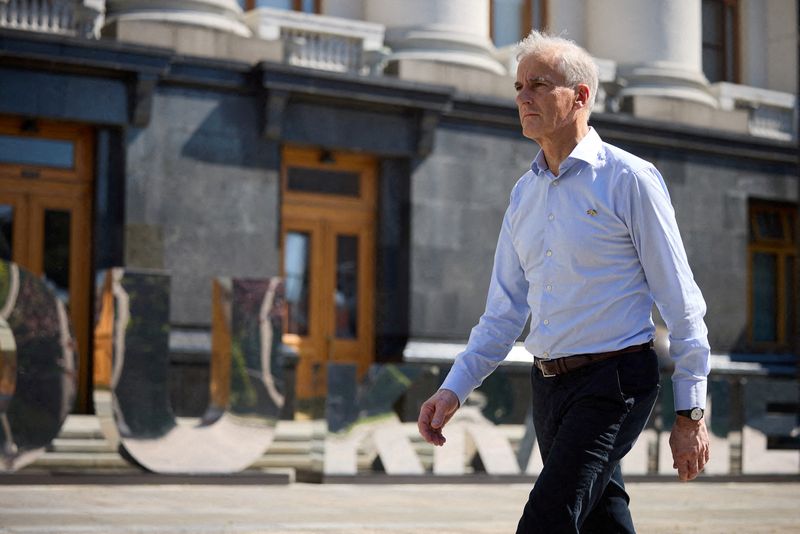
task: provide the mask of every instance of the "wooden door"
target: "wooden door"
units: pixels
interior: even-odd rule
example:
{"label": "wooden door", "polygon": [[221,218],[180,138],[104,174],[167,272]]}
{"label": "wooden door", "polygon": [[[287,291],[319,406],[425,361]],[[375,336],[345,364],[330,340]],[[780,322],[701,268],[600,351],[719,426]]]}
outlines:
{"label": "wooden door", "polygon": [[10,118],[0,118],[0,257],[13,261],[37,275],[44,276],[55,292],[67,305],[76,339],[79,363],[77,410],[84,412],[90,411],[89,380],[89,334],[91,286],[91,215],[92,211],[91,130],[87,127],[49,124]]}
{"label": "wooden door", "polygon": [[287,315],[284,342],[296,348],[300,356],[296,388],[299,408],[315,399],[324,398],[326,391],[326,364],[331,361],[356,363],[361,376],[374,360],[375,226],[376,173],[374,159],[350,154],[328,154],[317,150],[292,148],[284,150],[282,170],[283,180],[282,229],[283,273],[286,280]]}

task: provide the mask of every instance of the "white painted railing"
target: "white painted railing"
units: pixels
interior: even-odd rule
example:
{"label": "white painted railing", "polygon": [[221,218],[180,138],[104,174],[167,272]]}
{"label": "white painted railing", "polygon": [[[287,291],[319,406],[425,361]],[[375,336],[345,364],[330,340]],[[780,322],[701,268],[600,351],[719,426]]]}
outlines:
{"label": "white painted railing", "polygon": [[383,48],[384,26],[373,23],[340,18],[267,8],[261,8],[248,12],[245,16],[246,23],[257,37],[266,40],[282,40],[284,44],[284,63],[322,70],[360,74],[376,73],[381,67],[381,61],[387,56]]}
{"label": "white painted railing", "polygon": [[0,27],[48,33],[90,37],[96,37],[104,9],[104,0],[0,0]]}

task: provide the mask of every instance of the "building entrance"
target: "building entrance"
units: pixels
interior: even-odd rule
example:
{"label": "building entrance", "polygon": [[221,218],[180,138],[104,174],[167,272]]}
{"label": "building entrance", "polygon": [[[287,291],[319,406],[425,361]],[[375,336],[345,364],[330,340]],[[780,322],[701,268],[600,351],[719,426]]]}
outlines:
{"label": "building entrance", "polygon": [[0,257],[14,262],[37,275],[42,276],[67,306],[76,337],[79,371],[76,410],[85,413],[91,411],[89,372],[89,340],[91,281],[91,225],[93,176],[92,167],[92,129],[81,126],[46,123],[32,120],[2,117],[0,121]]}
{"label": "building entrance", "polygon": [[376,161],[370,157],[309,149],[287,148],[283,150],[282,176],[283,192],[282,215],[283,274],[286,281],[287,316],[283,341],[298,351],[300,358],[297,371],[296,392],[299,410],[326,396],[327,362],[355,362],[361,377],[374,360],[375,230],[376,204]]}

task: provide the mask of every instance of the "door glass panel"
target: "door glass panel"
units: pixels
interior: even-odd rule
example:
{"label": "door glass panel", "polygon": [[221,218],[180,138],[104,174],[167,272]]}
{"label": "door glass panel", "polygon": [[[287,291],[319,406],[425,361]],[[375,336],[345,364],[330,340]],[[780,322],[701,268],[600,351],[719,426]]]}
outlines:
{"label": "door glass panel", "polygon": [[4,204],[0,204],[0,259],[12,261],[13,243],[13,228],[14,208],[12,205]]}
{"label": "door glass panel", "polygon": [[305,336],[309,334],[310,311],[309,307],[310,257],[310,234],[303,232],[287,232],[284,246],[285,250],[284,263],[286,301],[288,309],[287,326],[287,333]]}
{"label": "door glass panel", "polygon": [[70,237],[71,215],[69,211],[53,210],[46,210],[44,214],[44,240],[43,269],[45,277],[54,285],[54,289],[63,302],[69,304],[70,254]]}
{"label": "door glass panel", "polygon": [[338,235],[336,242],[337,255],[336,260],[335,320],[336,328],[336,337],[342,339],[357,339],[358,289],[358,236]]}
{"label": "door glass panel", "polygon": [[761,253],[755,253],[753,263],[753,339],[757,342],[774,342],[777,338],[777,259],[775,254]]}
{"label": "door glass panel", "polygon": [[763,239],[783,239],[784,235],[783,220],[779,211],[764,211],[757,213],[758,234]]}
{"label": "door glass panel", "polygon": [[39,165],[58,168],[70,169],[74,168],[74,142],[70,141],[5,135],[0,135],[0,161],[10,163],[33,165]]}
{"label": "door glass panel", "polygon": [[288,169],[288,181],[287,186],[290,191],[322,194],[339,195],[358,198],[360,194],[360,175],[354,172],[323,170],[298,167]]}

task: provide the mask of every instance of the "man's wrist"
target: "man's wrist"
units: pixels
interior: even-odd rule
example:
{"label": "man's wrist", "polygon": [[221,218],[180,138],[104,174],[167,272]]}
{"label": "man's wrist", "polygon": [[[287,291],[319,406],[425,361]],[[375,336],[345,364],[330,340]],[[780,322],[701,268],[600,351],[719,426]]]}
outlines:
{"label": "man's wrist", "polygon": [[683,417],[689,419],[692,421],[698,421],[704,418],[704,410],[699,407],[694,407],[689,409],[683,410],[676,410],[676,416]]}

